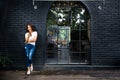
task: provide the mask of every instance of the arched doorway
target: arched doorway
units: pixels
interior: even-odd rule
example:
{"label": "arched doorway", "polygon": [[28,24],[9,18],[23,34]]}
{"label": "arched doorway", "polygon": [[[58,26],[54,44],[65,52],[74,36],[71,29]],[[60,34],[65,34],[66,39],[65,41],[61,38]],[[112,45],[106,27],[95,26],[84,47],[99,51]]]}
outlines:
{"label": "arched doorway", "polygon": [[75,1],[57,1],[53,2],[48,12],[47,21],[47,41],[47,45],[46,64],[89,64],[90,62],[90,17],[89,13],[87,9],[81,2]]}

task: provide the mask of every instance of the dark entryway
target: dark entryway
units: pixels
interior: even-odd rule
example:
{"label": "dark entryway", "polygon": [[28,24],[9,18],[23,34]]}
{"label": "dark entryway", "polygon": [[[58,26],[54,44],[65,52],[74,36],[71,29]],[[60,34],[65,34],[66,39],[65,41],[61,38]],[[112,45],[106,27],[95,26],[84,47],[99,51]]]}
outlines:
{"label": "dark entryway", "polygon": [[90,62],[90,17],[89,13],[87,9],[81,2],[73,1],[56,1],[58,2],[53,2],[49,10],[47,18],[47,47],[46,64],[89,64]]}

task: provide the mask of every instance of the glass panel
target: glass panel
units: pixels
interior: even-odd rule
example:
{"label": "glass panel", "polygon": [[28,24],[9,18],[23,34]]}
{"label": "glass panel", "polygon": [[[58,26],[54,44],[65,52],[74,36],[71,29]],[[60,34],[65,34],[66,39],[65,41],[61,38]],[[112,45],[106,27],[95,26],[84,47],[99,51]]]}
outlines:
{"label": "glass panel", "polygon": [[57,42],[56,44],[57,38],[57,29],[53,26],[52,25],[49,29],[48,31],[47,29],[47,46],[48,44],[47,49],[47,63],[56,63],[57,65],[57,52],[58,54],[57,49]]}
{"label": "glass panel", "polygon": [[71,52],[70,55],[70,64],[79,64],[80,62],[80,53],[78,52]]}

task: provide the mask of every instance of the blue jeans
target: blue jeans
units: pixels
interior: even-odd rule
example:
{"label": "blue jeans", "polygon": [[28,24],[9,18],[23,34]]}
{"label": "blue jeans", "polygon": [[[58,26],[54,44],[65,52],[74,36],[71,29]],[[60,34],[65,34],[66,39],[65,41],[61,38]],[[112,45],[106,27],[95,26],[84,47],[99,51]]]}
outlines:
{"label": "blue jeans", "polygon": [[27,60],[27,68],[28,66],[29,68],[32,63],[32,57],[34,53],[35,47],[35,45],[29,44],[25,44],[25,48]]}

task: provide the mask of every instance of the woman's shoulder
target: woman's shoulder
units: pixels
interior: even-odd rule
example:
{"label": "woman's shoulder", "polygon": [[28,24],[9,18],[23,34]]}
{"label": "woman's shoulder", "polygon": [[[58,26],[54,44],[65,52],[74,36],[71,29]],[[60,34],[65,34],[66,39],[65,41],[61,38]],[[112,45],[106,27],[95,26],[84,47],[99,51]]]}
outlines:
{"label": "woman's shoulder", "polygon": [[33,33],[37,33],[37,31],[33,31]]}
{"label": "woman's shoulder", "polygon": [[38,34],[37,31],[33,31],[33,34]]}

